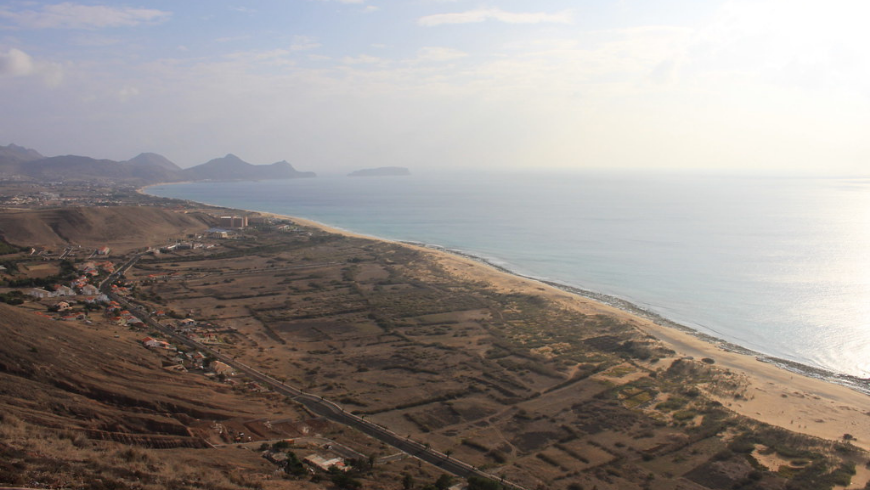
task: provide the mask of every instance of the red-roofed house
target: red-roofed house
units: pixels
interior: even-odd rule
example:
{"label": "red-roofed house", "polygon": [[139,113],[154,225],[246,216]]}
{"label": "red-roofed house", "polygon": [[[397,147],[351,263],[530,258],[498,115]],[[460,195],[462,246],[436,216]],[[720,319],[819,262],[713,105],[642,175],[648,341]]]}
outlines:
{"label": "red-roofed house", "polygon": [[148,348],[156,348],[169,349],[171,345],[167,342],[163,341],[154,339],[150,337],[145,337],[147,338],[142,339],[143,345]]}

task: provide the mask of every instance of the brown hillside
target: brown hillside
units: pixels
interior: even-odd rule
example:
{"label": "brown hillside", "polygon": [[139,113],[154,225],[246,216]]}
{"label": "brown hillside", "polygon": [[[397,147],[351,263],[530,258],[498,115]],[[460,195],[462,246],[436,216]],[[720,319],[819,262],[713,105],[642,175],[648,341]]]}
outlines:
{"label": "brown hillside", "polygon": [[[308,475],[290,478],[261,456],[261,442],[313,436],[353,445],[357,451],[372,451],[369,439],[311,416],[277,395],[250,391],[240,382],[234,387],[208,379],[200,372],[176,372],[162,368],[168,354],[146,350],[139,341],[144,335],[93,317],[94,323],[53,321],[36,314],[34,310],[0,304],[0,420],[0,487],[63,488],[78,490],[134,489],[145,490],[321,490],[334,487],[327,479],[320,483],[307,482]],[[372,490],[397,489],[402,476],[385,464],[365,479],[365,487]],[[414,471],[421,479],[434,480],[438,473],[409,462],[396,462],[393,467]],[[299,458],[312,453],[328,454],[319,446],[301,442],[296,452]],[[240,431],[255,438],[248,445],[229,444]]]}
{"label": "brown hillside", "polygon": [[269,411],[264,404],[255,400],[242,399],[200,375],[172,372],[162,369],[160,357],[142,347],[138,340],[143,335],[116,328],[110,325],[89,326],[76,322],[60,322],[47,319],[26,310],[0,304],[0,338],[4,339],[0,347],[0,412],[13,414],[22,419],[40,426],[79,431],[89,438],[111,439],[154,447],[203,447],[202,440],[192,436],[188,427],[199,425],[196,420],[225,420],[235,417],[258,418]]}
{"label": "brown hillside", "polygon": [[315,485],[271,479],[275,468],[255,451],[240,451],[234,447],[206,449],[210,445],[225,442],[226,430],[248,432],[252,426],[269,438],[287,437],[250,424],[261,417],[302,420],[297,410],[268,396],[240,393],[199,374],[164,371],[159,354],[144,349],[138,341],[142,335],[95,319],[94,325],[49,320],[29,310],[0,304],[0,411],[0,486],[89,490],[132,488],[154,490],[165,488],[227,490],[261,489],[266,490],[323,488]]}
{"label": "brown hillside", "polygon": [[186,234],[204,230],[209,227],[208,217],[201,214],[186,214],[155,207],[118,206],[114,207],[88,207],[17,211],[5,210],[0,213],[0,232],[7,242],[22,246],[43,246],[54,247],[70,245],[93,247],[107,245],[119,251],[123,251],[161,242],[169,238],[181,237]]}

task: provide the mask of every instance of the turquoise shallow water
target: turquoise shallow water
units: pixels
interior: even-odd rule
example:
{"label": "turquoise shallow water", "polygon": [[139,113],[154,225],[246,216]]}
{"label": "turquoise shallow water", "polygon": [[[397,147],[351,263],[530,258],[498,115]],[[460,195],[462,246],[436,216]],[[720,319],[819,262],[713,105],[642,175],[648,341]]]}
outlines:
{"label": "turquoise shallow water", "polygon": [[842,374],[870,378],[870,181],[858,179],[794,179],[555,173],[551,174],[467,175],[460,178],[438,175],[386,178],[327,177],[283,181],[180,184],[150,187],[148,193],[238,208],[287,214],[378,237],[423,242],[473,254],[518,273],[621,298],[676,322],[761,353]]}

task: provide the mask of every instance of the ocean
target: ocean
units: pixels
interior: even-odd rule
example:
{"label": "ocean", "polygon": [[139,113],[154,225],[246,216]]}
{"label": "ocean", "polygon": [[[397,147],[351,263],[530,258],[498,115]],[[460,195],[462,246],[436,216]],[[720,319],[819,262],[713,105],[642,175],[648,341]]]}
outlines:
{"label": "ocean", "polygon": [[329,177],[257,182],[189,183],[149,187],[147,193],[230,207],[297,216],[374,237],[423,243],[469,254],[516,273],[621,300],[676,323],[787,364],[795,363],[839,375],[844,383],[870,377],[870,179],[765,178],[554,172],[446,175],[372,178]]}

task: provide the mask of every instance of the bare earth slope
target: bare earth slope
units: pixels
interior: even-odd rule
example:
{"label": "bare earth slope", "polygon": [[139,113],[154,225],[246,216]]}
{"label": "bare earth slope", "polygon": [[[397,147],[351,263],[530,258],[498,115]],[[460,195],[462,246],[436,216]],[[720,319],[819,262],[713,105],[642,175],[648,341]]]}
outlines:
{"label": "bare earth slope", "polygon": [[275,468],[255,451],[239,451],[235,446],[210,448],[211,444],[225,443],[228,431],[260,430],[267,439],[286,437],[303,422],[285,424],[283,432],[270,432],[250,421],[265,418],[303,421],[306,416],[271,396],[242,393],[197,374],[163,370],[160,356],[143,348],[136,333],[97,321],[89,326],[83,323],[52,321],[27,310],[0,304],[0,407],[0,484],[44,488],[138,488],[142,489],[185,488],[235,489],[246,488],[322,488],[300,482],[268,481]]}
{"label": "bare earth slope", "polygon": [[87,327],[79,323],[53,321],[24,310],[0,304],[0,335],[4,340],[0,353],[0,382],[4,395],[0,402],[2,410],[43,426],[79,430],[93,437],[126,440],[138,435],[154,436],[153,444],[143,439],[143,445],[204,447],[203,441],[193,437],[181,421],[190,422],[194,419],[226,419],[236,416],[259,416],[254,412],[242,410],[239,401],[215,391],[219,386],[202,377],[161,370],[160,358],[142,348],[135,333],[120,330],[116,339],[113,326]]}
{"label": "bare earth slope", "polygon": [[208,217],[198,214],[187,214],[156,207],[115,206],[103,207],[45,209],[30,211],[5,210],[0,213],[0,232],[7,242],[19,245],[54,247],[72,245],[80,245],[84,247],[98,247],[106,245],[121,250],[134,249],[152,241],[157,237],[174,236],[182,237],[186,234],[204,230],[209,227]]}

